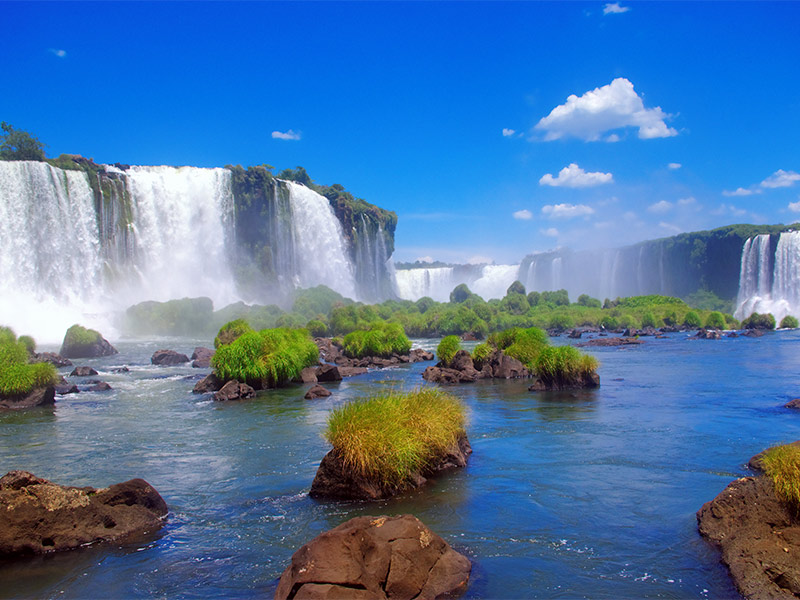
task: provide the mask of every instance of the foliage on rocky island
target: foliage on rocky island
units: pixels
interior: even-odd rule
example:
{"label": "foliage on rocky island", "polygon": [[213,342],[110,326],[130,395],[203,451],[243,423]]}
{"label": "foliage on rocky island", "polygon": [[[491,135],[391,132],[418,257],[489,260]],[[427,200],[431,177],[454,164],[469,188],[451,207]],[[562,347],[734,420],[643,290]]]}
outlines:
{"label": "foliage on rocky island", "polygon": [[411,344],[402,327],[396,323],[376,322],[367,329],[353,331],[344,337],[344,351],[345,355],[352,358],[373,357],[389,357],[395,354],[407,354],[411,348]]}
{"label": "foliage on rocky island", "polygon": [[[4,326],[0,328],[0,396],[17,396],[29,393],[36,388],[54,385],[57,379],[56,369],[53,365],[45,362],[31,364],[29,351],[32,339],[27,336],[23,336],[18,339],[12,329]],[[31,341],[26,343],[26,337]]]}

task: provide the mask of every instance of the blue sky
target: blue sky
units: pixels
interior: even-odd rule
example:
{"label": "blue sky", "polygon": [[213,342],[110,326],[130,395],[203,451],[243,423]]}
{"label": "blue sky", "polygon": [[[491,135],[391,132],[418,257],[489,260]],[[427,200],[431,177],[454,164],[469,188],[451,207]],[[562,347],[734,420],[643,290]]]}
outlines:
{"label": "blue sky", "polygon": [[800,219],[800,2],[619,2],[474,2],[154,3],[0,2],[5,27],[0,47],[0,119],[32,132],[48,145],[48,156],[76,152],[103,162],[208,166],[270,164],[279,169],[303,165],[320,184],[342,183],[357,196],[399,213],[395,259],[516,262],[529,252],[556,247],[605,247],[735,223],[789,223]]}

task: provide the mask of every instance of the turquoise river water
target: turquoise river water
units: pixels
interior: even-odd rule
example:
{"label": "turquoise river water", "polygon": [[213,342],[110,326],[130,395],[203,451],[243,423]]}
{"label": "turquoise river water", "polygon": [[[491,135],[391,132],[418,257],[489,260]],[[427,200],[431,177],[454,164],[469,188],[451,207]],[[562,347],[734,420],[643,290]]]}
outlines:
{"label": "turquoise river water", "polygon": [[[589,349],[601,361],[599,390],[575,393],[530,393],[525,381],[491,381],[451,388],[468,406],[468,432],[474,451],[467,468],[444,476],[423,489],[394,500],[373,504],[312,501],[307,494],[319,461],[329,448],[321,435],[330,409],[382,387],[412,388],[421,384],[425,363],[374,372],[329,386],[334,395],[324,400],[304,401],[305,385],[267,392],[250,401],[221,404],[191,393],[196,378],[206,372],[187,367],[153,367],[148,360],[161,347],[190,353],[195,345],[209,345],[209,340],[169,339],[119,342],[117,357],[75,362],[94,366],[115,391],[58,397],[55,407],[0,413],[0,471],[23,469],[62,484],[99,487],[141,476],[158,490],[171,508],[167,523],[157,535],[135,543],[97,546],[49,556],[0,563],[0,598],[270,598],[293,552],[318,534],[356,515],[413,513],[473,561],[473,576],[465,598],[738,598],[718,553],[697,534],[695,512],[735,478],[747,474],[746,460],[769,445],[800,439],[800,415],[782,407],[800,392],[800,331],[771,333],[756,339],[689,340],[686,334],[672,334],[661,340],[650,338],[639,347]],[[438,340],[416,340],[416,345],[434,349]],[[110,373],[121,364],[130,366],[130,373]]]}

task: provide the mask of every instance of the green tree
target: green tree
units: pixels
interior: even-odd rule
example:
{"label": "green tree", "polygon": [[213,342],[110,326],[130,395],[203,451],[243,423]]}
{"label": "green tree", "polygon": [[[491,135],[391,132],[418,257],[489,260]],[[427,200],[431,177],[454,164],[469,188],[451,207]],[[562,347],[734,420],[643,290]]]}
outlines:
{"label": "green tree", "polygon": [[507,294],[515,293],[525,295],[526,291],[524,285],[520,281],[516,280],[509,286],[507,290]]}
{"label": "green tree", "polygon": [[5,160],[24,160],[45,161],[44,144],[26,131],[16,129],[8,123],[4,121],[0,123],[1,132],[0,137],[0,159]]}
{"label": "green tree", "polygon": [[467,300],[472,294],[467,285],[462,283],[454,288],[450,295],[450,303],[461,303]]}

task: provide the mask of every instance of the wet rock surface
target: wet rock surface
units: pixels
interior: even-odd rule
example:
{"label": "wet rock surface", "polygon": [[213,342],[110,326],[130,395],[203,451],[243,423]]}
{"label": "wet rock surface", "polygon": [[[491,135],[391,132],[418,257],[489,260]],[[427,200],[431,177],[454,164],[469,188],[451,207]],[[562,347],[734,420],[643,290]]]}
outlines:
{"label": "wet rock surface", "polygon": [[0,557],[11,557],[38,554],[71,549],[97,542],[118,540],[157,531],[162,525],[168,511],[166,504],[157,491],[142,479],[135,479],[100,489],[89,487],[78,488],[58,485],[24,471],[11,471],[0,479]]}
{"label": "wet rock surface", "polygon": [[329,338],[316,338],[315,342],[320,350],[320,359],[326,362],[333,363],[340,368],[383,368],[424,361],[432,361],[434,357],[433,353],[419,349],[413,349],[406,355],[393,354],[389,357],[373,357],[353,358],[345,356],[342,347]]}
{"label": "wet rock surface", "polygon": [[4,396],[0,395],[0,409],[20,409],[31,408],[39,406],[45,406],[54,404],[56,389],[53,385],[48,387],[37,388],[26,394],[22,394],[10,396]]}
{"label": "wet rock surface", "polygon": [[70,377],[86,377],[91,376],[98,375],[97,371],[91,367],[87,366],[78,366],[70,373]]}
{"label": "wet rock surface", "polygon": [[470,561],[464,556],[452,549],[445,541],[411,514],[392,517],[356,517],[318,536],[295,552],[289,565],[281,577],[275,596],[279,600],[306,598],[392,599],[401,600],[452,597],[462,593],[467,587],[471,569]]}
{"label": "wet rock surface", "polygon": [[166,366],[182,364],[186,363],[190,361],[189,357],[184,354],[172,350],[162,349],[163,350],[158,350],[151,356],[151,363],[154,365],[168,365]]}
{"label": "wet rock surface", "polygon": [[576,344],[576,347],[611,347],[627,345],[636,345],[646,343],[642,340],[634,337],[604,337],[602,338],[598,338],[592,339]]}
{"label": "wet rock surface", "polygon": [[316,399],[331,396],[331,392],[322,386],[318,385],[314,385],[308,390],[304,396],[305,399]]}
{"label": "wet rock surface", "polygon": [[422,376],[426,381],[443,384],[470,383],[481,379],[495,378],[504,379],[525,378],[530,376],[530,372],[520,361],[507,355],[500,350],[496,350],[481,363],[476,365],[469,353],[464,350],[459,350],[454,356],[451,362],[446,365],[441,361],[434,366],[427,367]]}
{"label": "wet rock surface", "polygon": [[211,359],[214,354],[214,350],[204,347],[196,347],[193,352],[192,356],[189,358],[193,361],[191,366],[194,368],[209,368]]}
{"label": "wet rock surface", "polygon": [[257,395],[254,388],[244,383],[241,383],[236,380],[230,380],[214,394],[214,400],[219,401],[232,401],[253,398]]}

